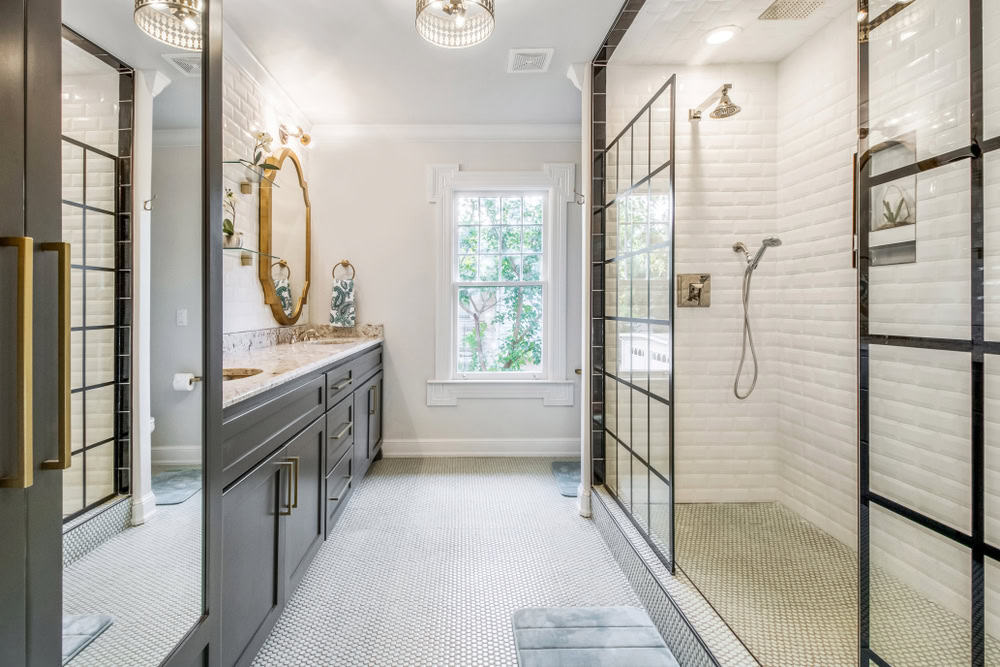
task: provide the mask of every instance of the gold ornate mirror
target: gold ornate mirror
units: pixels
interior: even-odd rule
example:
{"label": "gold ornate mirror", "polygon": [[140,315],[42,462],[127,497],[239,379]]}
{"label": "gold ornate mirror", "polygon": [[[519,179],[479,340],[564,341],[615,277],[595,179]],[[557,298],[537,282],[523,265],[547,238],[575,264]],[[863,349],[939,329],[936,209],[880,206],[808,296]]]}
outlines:
{"label": "gold ornate mirror", "polygon": [[266,164],[276,167],[267,172],[271,179],[261,178],[259,224],[261,258],[258,263],[258,271],[266,302],[271,308],[275,320],[283,325],[293,325],[300,319],[307,300],[310,283],[311,208],[307,183],[304,177],[302,166],[296,154],[290,148],[285,148],[277,155],[267,159]]}

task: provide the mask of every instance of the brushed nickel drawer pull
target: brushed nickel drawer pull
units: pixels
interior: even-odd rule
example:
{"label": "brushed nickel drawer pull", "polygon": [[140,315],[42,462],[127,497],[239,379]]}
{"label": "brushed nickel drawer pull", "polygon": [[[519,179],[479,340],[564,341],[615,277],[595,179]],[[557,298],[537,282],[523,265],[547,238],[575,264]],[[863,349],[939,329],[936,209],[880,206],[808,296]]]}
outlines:
{"label": "brushed nickel drawer pull", "polygon": [[292,508],[298,508],[299,490],[300,457],[295,457],[289,457],[293,464],[294,486],[294,499],[291,505]]}
{"label": "brushed nickel drawer pull", "polygon": [[[343,478],[347,479],[347,483],[344,488],[345,491],[349,489],[353,479],[351,475],[348,475]],[[339,502],[344,495],[343,493],[337,497],[332,497],[328,500],[334,502]]]}
{"label": "brushed nickel drawer pull", "polygon": [[338,384],[333,387],[333,391],[339,391],[345,387],[350,385],[352,382],[352,380],[349,376],[347,379],[342,381]]}
{"label": "brushed nickel drawer pull", "polygon": [[347,422],[346,424],[339,433],[331,437],[330,439],[339,440],[345,436],[351,430],[353,426],[353,422]]}

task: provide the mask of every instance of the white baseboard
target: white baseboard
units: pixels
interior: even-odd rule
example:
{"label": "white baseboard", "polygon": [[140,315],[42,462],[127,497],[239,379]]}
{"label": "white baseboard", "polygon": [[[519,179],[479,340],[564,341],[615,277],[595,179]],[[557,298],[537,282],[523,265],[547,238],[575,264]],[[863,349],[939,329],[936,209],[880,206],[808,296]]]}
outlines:
{"label": "white baseboard", "polygon": [[152,447],[151,452],[151,464],[156,467],[179,466],[198,466],[202,465],[203,459],[202,447],[198,446],[171,446],[167,447]]}
{"label": "white baseboard", "polygon": [[384,439],[382,447],[384,456],[389,457],[555,457],[578,458],[581,450],[579,438],[544,438],[537,439]]}
{"label": "white baseboard", "polygon": [[156,513],[156,499],[154,494],[151,491],[140,498],[133,494],[132,501],[132,525],[140,525],[144,523]]}

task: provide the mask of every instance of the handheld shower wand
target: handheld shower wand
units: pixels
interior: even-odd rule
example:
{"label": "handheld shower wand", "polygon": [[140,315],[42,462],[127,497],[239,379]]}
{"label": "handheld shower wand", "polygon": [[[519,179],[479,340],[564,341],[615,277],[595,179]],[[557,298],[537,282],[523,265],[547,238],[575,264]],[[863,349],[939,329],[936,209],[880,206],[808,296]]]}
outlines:
{"label": "handheld shower wand", "polygon": [[[733,386],[734,395],[740,400],[744,400],[750,396],[754,390],[758,377],[758,361],[752,337],[752,331],[749,316],[750,287],[753,273],[761,260],[767,248],[781,246],[781,240],[776,237],[769,237],[764,239],[758,251],[751,257],[749,251],[744,243],[738,242],[732,246],[734,252],[742,254],[747,264],[744,272],[742,290],[743,316],[743,331],[741,357]],[[753,364],[753,381],[745,394],[740,394],[739,383],[746,358],[746,353],[748,345],[750,350]]]}

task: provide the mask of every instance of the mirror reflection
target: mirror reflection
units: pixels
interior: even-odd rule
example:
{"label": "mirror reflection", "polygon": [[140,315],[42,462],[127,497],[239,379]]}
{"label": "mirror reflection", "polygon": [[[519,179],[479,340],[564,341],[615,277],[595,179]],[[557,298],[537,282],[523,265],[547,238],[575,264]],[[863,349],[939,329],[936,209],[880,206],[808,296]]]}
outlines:
{"label": "mirror reflection", "polygon": [[87,3],[63,2],[62,83],[62,240],[71,244],[71,464],[63,473],[63,665],[158,665],[202,615],[202,341],[202,290],[199,272],[190,270],[201,264],[201,53],[156,41],[139,27],[140,12],[128,3],[95,0]]}
{"label": "mirror reflection", "polygon": [[284,148],[276,156],[268,158],[265,163],[266,175],[261,181],[260,196],[260,218],[261,252],[269,256],[270,263],[261,262],[261,280],[267,300],[277,321],[282,324],[294,324],[301,316],[309,289],[310,257],[309,251],[311,207],[307,185],[299,158],[290,148]]}

